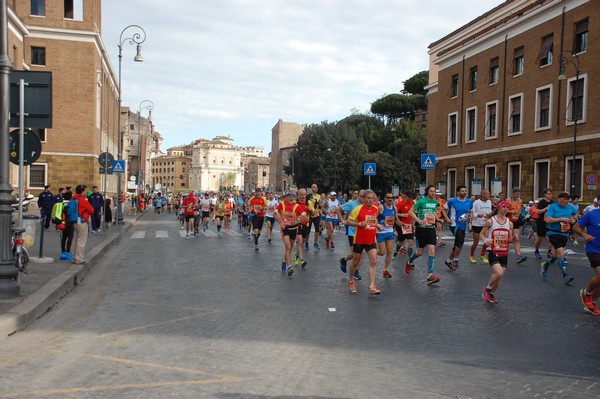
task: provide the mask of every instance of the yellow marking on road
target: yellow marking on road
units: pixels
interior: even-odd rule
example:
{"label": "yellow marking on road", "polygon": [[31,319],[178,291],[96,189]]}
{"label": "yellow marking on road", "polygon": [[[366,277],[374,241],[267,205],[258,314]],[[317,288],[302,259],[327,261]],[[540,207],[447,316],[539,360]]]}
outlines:
{"label": "yellow marking on road", "polygon": [[158,323],[154,323],[145,325],[138,326],[127,329],[114,331],[97,336],[96,338],[99,339],[105,338],[113,335],[133,332],[157,326],[176,323],[182,321],[194,318],[197,316],[187,316],[185,317],[179,318]]}

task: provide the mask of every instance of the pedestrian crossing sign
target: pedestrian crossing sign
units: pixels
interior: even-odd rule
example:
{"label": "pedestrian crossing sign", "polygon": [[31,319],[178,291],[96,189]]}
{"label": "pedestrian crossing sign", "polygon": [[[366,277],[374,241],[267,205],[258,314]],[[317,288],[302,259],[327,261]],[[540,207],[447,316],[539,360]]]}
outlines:
{"label": "pedestrian crossing sign", "polygon": [[436,158],[435,154],[421,154],[421,169],[435,169],[436,167]]}
{"label": "pedestrian crossing sign", "polygon": [[124,173],[125,171],[125,161],[123,160],[114,160],[113,163],[112,168],[112,172],[115,173]]}
{"label": "pedestrian crossing sign", "polygon": [[367,176],[375,176],[376,174],[376,163],[364,163],[364,175]]}

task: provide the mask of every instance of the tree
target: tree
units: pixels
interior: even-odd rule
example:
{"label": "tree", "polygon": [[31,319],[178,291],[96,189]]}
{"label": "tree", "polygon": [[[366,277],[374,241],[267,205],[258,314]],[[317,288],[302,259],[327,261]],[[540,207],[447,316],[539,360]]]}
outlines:
{"label": "tree", "polygon": [[425,96],[428,92],[424,89],[428,85],[429,77],[429,71],[425,70],[418,73],[408,79],[404,83],[404,88],[403,92],[406,93],[421,96]]}

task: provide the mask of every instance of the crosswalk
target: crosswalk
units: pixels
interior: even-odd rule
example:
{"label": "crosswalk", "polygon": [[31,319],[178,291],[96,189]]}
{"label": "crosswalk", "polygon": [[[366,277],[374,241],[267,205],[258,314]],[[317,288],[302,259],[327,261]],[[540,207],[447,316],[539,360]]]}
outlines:
{"label": "crosswalk", "polygon": [[[155,230],[153,231],[140,230],[132,232],[130,239],[134,240],[139,239],[153,238],[160,239],[167,239],[172,237],[179,238],[185,238],[186,234],[185,230],[172,231],[166,230]],[[208,230],[204,232],[201,231],[199,234],[204,237],[213,238],[221,236],[225,236],[238,237],[243,234],[239,232],[234,230],[221,230],[220,236],[216,231]]]}

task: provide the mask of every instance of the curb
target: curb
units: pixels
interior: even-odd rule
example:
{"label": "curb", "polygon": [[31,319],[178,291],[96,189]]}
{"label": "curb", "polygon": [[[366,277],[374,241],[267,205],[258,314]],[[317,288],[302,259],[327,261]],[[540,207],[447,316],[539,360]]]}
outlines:
{"label": "curb", "polygon": [[0,316],[0,340],[4,339],[17,332],[24,329],[48,311],[79,284],[83,279],[86,274],[92,267],[92,263],[100,259],[112,245],[118,244],[122,234],[128,231],[135,221],[134,219],[133,223],[127,223],[120,232],[112,235],[108,237],[98,245],[88,252],[86,263],[83,265],[73,265],[68,269],[48,282],[35,292],[30,295],[19,304]]}

